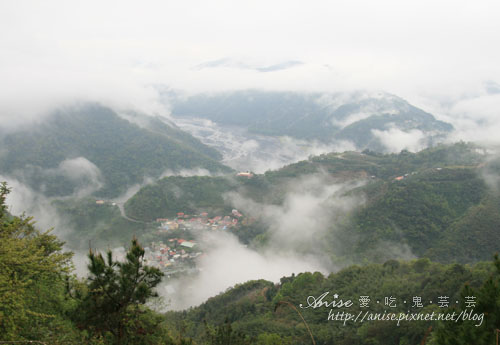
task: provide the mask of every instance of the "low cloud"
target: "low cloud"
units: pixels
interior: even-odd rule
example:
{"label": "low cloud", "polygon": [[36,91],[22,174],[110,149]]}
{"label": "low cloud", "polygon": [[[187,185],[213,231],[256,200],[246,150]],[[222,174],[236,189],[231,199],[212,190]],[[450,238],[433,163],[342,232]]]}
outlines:
{"label": "low cloud", "polygon": [[43,231],[54,227],[57,233],[60,225],[63,223],[60,219],[54,207],[52,207],[50,199],[35,191],[18,180],[9,176],[0,176],[0,181],[6,181],[11,191],[6,200],[6,204],[9,205],[9,212],[15,215],[25,214],[34,217],[37,228]]}
{"label": "low cloud", "polygon": [[[36,191],[27,185],[24,180],[29,177],[29,172],[21,172],[15,176],[0,176],[0,181],[6,181],[12,190],[8,197],[7,202],[10,206],[13,214],[19,214],[26,213],[34,217],[39,226],[44,229],[53,228],[59,233],[60,229],[67,226],[66,222],[62,220],[51,203],[55,199],[47,197],[40,191]],[[65,160],[61,162],[57,168],[41,170],[42,175],[54,177],[61,176],[69,179],[78,185],[74,193],[64,198],[79,198],[88,196],[103,185],[101,173],[97,167],[91,162],[83,157]],[[17,178],[21,175],[21,179]]]}
{"label": "low cloud", "polygon": [[478,149],[478,152],[488,155],[484,164],[480,170],[480,175],[483,179],[488,187],[493,193],[498,194],[500,193],[500,147],[498,146],[497,146],[482,150]]}
{"label": "low cloud", "polygon": [[426,135],[421,131],[417,129],[413,129],[408,131],[404,131],[400,129],[396,128],[390,128],[390,129],[383,131],[375,129],[372,129],[372,133],[387,149],[390,152],[398,153],[402,150],[407,150],[412,152],[416,152],[421,150],[425,148],[427,144]]}
{"label": "low cloud", "polygon": [[[119,5],[92,0],[70,7],[62,0],[53,0],[42,3],[32,0],[25,2],[1,2],[0,12],[4,14],[0,23],[2,53],[0,57],[0,113],[6,125],[33,120],[56,107],[78,101],[100,102],[117,110],[139,110],[147,114],[161,114],[169,111],[159,101],[156,86],[161,85],[196,92],[257,88],[271,90],[321,91],[332,92],[358,89],[383,90],[400,95],[416,105],[460,98],[478,83],[493,79],[487,90],[494,91],[500,77],[499,63],[500,49],[494,44],[499,25],[496,15],[499,5],[490,1],[468,3],[423,1],[407,6],[393,0],[378,4],[370,2],[313,2],[303,6],[283,1],[273,3],[258,1],[236,6],[230,1],[223,1],[216,7],[202,1],[170,2],[152,1],[146,6],[138,6],[136,2],[124,1]],[[430,112],[439,112],[437,107],[427,107]],[[425,28],[420,22],[425,17]],[[451,7],[455,15],[449,15]]]}
{"label": "low cloud", "polygon": [[243,129],[217,124],[209,120],[196,118],[180,118],[175,120],[179,127],[201,140],[205,144],[214,147],[223,154],[223,163],[238,171],[252,171],[256,173],[263,173],[269,170],[275,170],[298,161],[305,160],[310,156],[333,152],[339,152],[355,150],[355,144],[345,140],[326,144],[313,140],[301,140],[286,136],[278,137],[269,137],[250,133]]}
{"label": "low cloud", "polygon": [[342,196],[343,193],[355,185],[334,184],[324,173],[293,180],[286,187],[287,191],[282,205],[261,204],[233,192],[227,193],[224,197],[247,216],[257,218],[265,224],[270,235],[269,241],[265,247],[254,249],[241,244],[235,236],[229,233],[221,233],[205,232],[197,239],[205,249],[205,253],[198,263],[200,272],[191,278],[167,281],[160,291],[170,302],[169,309],[181,309],[196,305],[238,283],[242,283],[253,279],[266,279],[277,283],[281,277],[306,271],[319,271],[325,273],[335,271],[340,267],[331,262],[329,254],[320,244],[326,233],[334,231],[337,218],[362,202],[361,198]]}
{"label": "low cloud", "polygon": [[[347,193],[354,188],[362,186],[363,181],[348,183],[339,183],[326,173],[320,173],[294,179],[286,185],[282,204],[278,205],[259,203],[246,197],[241,193],[231,192],[225,194],[225,198],[248,217],[255,217],[266,226],[269,235],[267,243],[257,249],[241,244],[233,234],[221,232],[202,232],[197,239],[204,249],[204,254],[197,263],[200,272],[191,276],[187,274],[181,279],[166,279],[160,288],[160,292],[168,302],[168,309],[183,309],[197,305],[239,283],[254,279],[263,279],[278,282],[281,277],[306,271],[319,271],[326,274],[336,271],[347,263],[338,264],[331,259],[336,256],[345,256],[346,236],[351,237],[349,241],[356,242],[356,236],[345,232],[350,212],[364,204],[364,197]],[[398,243],[380,242],[374,255],[390,259],[414,258],[409,247]]]}
{"label": "low cloud", "polygon": [[322,264],[315,258],[296,255],[284,255],[270,252],[260,253],[246,247],[239,242],[235,236],[227,233],[207,233],[202,239],[202,244],[208,248],[204,256],[199,259],[197,264],[200,271],[196,276],[172,281],[166,281],[160,289],[160,293],[167,301],[169,309],[177,310],[197,305],[237,284],[256,279],[265,279],[277,283],[281,277],[305,271],[318,271],[327,272]]}
{"label": "low cloud", "polygon": [[309,175],[290,181],[286,187],[286,192],[282,205],[261,204],[235,193],[228,193],[226,197],[239,209],[245,213],[260,219],[269,226],[271,236],[269,247],[278,252],[300,252],[306,250],[316,250],[318,255],[324,255],[320,243],[326,233],[335,231],[336,219],[363,203],[363,198],[344,195],[348,190],[360,186],[360,182],[349,184],[336,183],[325,173],[320,174]]}
{"label": "low cloud", "polygon": [[368,118],[374,115],[387,114],[396,115],[409,110],[409,104],[397,97],[388,93],[379,91],[362,91],[358,90],[354,92],[332,93],[324,93],[315,101],[320,105],[328,108],[332,112],[336,111],[340,107],[347,104],[355,104],[359,105],[359,109],[355,112],[351,112],[346,116],[338,118],[332,118],[332,124],[337,127],[344,128],[354,123]]}
{"label": "low cloud", "polygon": [[61,162],[58,167],[50,172],[54,174],[60,174],[75,183],[79,186],[72,196],[78,198],[85,197],[100,189],[104,184],[104,180],[98,167],[84,157],[79,157],[72,159],[68,159]]}
{"label": "low cloud", "polygon": [[[39,166],[31,165],[27,165],[20,169],[16,169],[6,177],[10,180],[14,180],[24,185],[29,186],[40,193],[45,193],[48,189],[56,187],[54,192],[52,189],[49,194],[55,194],[61,197],[73,197],[78,198],[87,197],[101,188],[104,184],[104,179],[98,167],[84,157],[79,157],[72,159],[62,160],[56,168],[43,168]],[[72,191],[68,188],[59,191],[56,181],[59,180],[71,183]],[[41,181],[41,183],[35,186],[33,181]]]}
{"label": "low cloud", "polygon": [[459,140],[472,141],[486,145],[496,145],[500,144],[500,138],[497,133],[500,133],[500,94],[495,93],[493,94],[484,92],[484,93],[463,99],[458,101],[445,110],[447,114],[446,117],[450,123],[452,123],[457,130],[450,135],[449,141],[454,142]]}
{"label": "low cloud", "polygon": [[160,177],[161,178],[172,176],[180,176],[184,177],[197,176],[214,176],[209,170],[202,168],[195,168],[191,169],[186,169],[174,170],[168,169],[163,172]]}
{"label": "low cloud", "polygon": [[269,170],[276,170],[299,161],[306,160],[310,157],[326,153],[335,152],[353,151],[356,149],[354,144],[346,140],[338,141],[326,144],[313,140],[301,140],[286,136],[276,139],[276,147],[272,148],[266,148],[266,144],[255,140],[246,142],[246,144],[251,143],[253,145],[242,145],[239,147],[240,151],[240,155],[228,156],[224,158],[223,162],[237,170],[244,171],[249,170],[258,173],[263,173]]}

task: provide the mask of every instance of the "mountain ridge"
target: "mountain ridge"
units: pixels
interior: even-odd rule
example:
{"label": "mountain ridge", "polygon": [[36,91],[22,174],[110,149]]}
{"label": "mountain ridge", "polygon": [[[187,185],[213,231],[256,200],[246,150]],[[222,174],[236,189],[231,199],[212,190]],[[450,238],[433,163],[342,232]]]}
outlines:
{"label": "mountain ridge", "polygon": [[229,92],[210,94],[198,94],[187,97],[166,96],[172,104],[172,113],[174,117],[192,117],[208,119],[217,123],[240,126],[253,133],[271,136],[290,136],[298,139],[317,140],[325,142],[345,140],[352,141],[360,151],[367,148],[379,151],[388,151],[378,132],[382,132],[396,129],[406,133],[410,131],[419,131],[422,147],[432,145],[454,128],[449,124],[435,119],[433,115],[413,106],[399,97],[385,93],[368,93],[364,92],[342,93],[311,93],[247,90]]}
{"label": "mountain ridge", "polygon": [[168,125],[157,118],[145,118],[147,123],[154,130],[143,128],[121,117],[111,109],[98,104],[87,104],[81,107],[58,110],[39,124],[30,126],[13,132],[6,132],[1,139],[5,153],[0,158],[1,174],[15,176],[35,190],[49,196],[64,196],[71,195],[79,188],[78,183],[74,183],[72,172],[66,172],[69,164],[75,171],[80,169],[83,162],[92,173],[85,175],[87,179],[95,179],[101,186],[93,191],[104,196],[117,196],[134,184],[141,183],[145,177],[158,177],[168,169],[173,172],[183,169],[201,168],[213,173],[229,172],[232,170],[218,162],[222,157],[215,149],[206,146],[189,134]]}

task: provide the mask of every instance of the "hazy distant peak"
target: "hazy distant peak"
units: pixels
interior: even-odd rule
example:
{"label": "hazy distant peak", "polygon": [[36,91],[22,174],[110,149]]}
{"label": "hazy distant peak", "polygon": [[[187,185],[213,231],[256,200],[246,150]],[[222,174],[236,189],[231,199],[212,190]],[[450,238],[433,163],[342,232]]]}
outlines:
{"label": "hazy distant peak", "polygon": [[491,80],[484,83],[484,86],[488,94],[500,94],[500,84],[499,84]]}
{"label": "hazy distant peak", "polygon": [[226,68],[231,68],[247,70],[252,70],[265,73],[283,70],[295,67],[304,64],[301,61],[293,60],[284,61],[272,64],[254,64],[241,61],[229,58],[222,58],[216,60],[208,61],[198,65],[193,68],[195,70],[200,70],[204,69],[225,67]]}
{"label": "hazy distant peak", "polygon": [[259,71],[260,72],[269,72],[287,69],[290,68],[297,66],[304,64],[303,63],[299,61],[286,61],[284,62],[272,65],[265,67],[260,67],[255,69]]}

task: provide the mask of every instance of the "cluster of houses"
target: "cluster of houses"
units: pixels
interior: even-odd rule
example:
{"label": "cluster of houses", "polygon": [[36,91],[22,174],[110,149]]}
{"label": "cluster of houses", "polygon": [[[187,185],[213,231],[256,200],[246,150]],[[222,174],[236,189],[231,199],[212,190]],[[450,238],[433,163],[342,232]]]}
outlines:
{"label": "cluster of houses", "polygon": [[210,219],[207,212],[203,212],[198,215],[189,215],[182,212],[177,213],[176,217],[172,219],[162,218],[158,218],[156,221],[161,224],[157,230],[161,233],[165,233],[170,231],[179,229],[184,230],[225,230],[237,226],[243,216],[237,209],[233,209],[231,215],[221,216],[216,216]]}
{"label": "cluster of houses", "polygon": [[[150,247],[145,247],[145,258],[148,265],[162,269],[167,275],[176,272],[185,272],[193,269],[195,265],[194,259],[204,254],[196,242],[179,238],[170,238],[164,241],[152,242]],[[243,220],[243,216],[238,210],[233,209],[230,215],[209,217],[208,212],[202,212],[197,215],[191,215],[181,212],[177,213],[176,217],[170,219],[166,218],[159,218],[155,221],[160,224],[157,232],[177,236],[180,234],[173,235],[172,231],[177,230],[226,230],[237,226]]]}
{"label": "cluster of houses", "polygon": [[162,241],[151,243],[151,247],[145,247],[145,254],[146,264],[155,267],[157,267],[163,270],[167,270],[181,266],[189,265],[193,260],[203,254],[203,253],[197,250],[197,243],[180,238],[171,238],[166,244]]}

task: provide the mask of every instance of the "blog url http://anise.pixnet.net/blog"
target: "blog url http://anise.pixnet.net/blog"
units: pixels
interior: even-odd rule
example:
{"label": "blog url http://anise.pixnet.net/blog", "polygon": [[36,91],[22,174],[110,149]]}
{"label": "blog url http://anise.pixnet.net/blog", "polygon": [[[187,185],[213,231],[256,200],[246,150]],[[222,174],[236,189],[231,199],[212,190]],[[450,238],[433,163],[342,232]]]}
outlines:
{"label": "blog url http://anise.pixnet.net/blog", "polygon": [[[350,322],[359,323],[370,321],[395,321],[398,327],[402,322],[421,321],[440,321],[451,322],[468,321],[473,322],[476,327],[482,326],[484,318],[484,313],[478,313],[474,312],[475,302],[475,296],[466,296],[463,310],[453,310],[449,311],[445,309],[449,307],[453,304],[447,296],[439,296],[436,305],[444,311],[419,311],[417,310],[424,307],[424,302],[420,296],[414,296],[410,302],[405,300],[399,302],[394,296],[386,297],[381,301],[379,300],[373,301],[377,305],[382,305],[386,309],[382,312],[376,312],[368,310],[370,306],[371,300],[369,296],[360,296],[358,301],[360,310],[352,313],[349,309],[355,305],[351,299],[345,300],[340,299],[338,294],[333,294],[329,302],[327,299],[329,292],[325,292],[319,296],[308,296],[306,303],[298,305],[302,309],[307,309],[328,308],[329,312],[327,320],[341,322],[345,325]],[[406,312],[398,312],[390,310],[397,307],[397,303],[401,303],[411,309]],[[433,301],[428,301],[429,304],[433,304]],[[453,301],[458,305],[459,301]]]}

